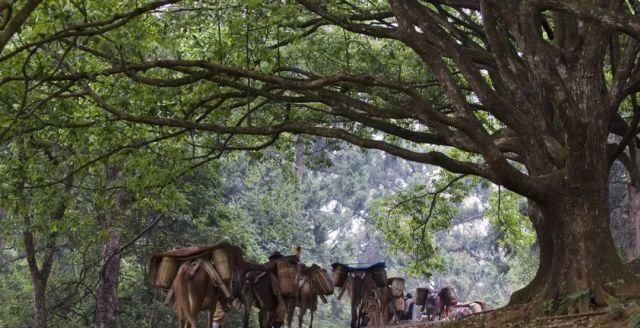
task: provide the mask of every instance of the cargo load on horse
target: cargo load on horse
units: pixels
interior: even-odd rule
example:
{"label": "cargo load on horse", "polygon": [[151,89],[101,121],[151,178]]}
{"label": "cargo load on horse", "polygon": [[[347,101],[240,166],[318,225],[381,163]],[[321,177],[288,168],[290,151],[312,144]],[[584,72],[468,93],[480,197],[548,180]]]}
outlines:
{"label": "cargo load on horse", "polygon": [[[298,296],[296,305],[299,309],[299,322],[298,327],[302,327],[304,316],[308,310],[310,313],[310,318],[309,327],[312,328],[315,313],[317,309],[318,299],[322,300],[326,305],[327,301],[325,296],[333,294],[333,285],[325,269],[316,264],[312,264],[311,266],[307,266],[301,263],[299,267]],[[291,317],[293,314],[291,311]]]}
{"label": "cargo load on horse", "polygon": [[485,302],[481,301],[474,301],[470,302],[466,302],[455,304],[455,310],[453,314],[454,320],[459,320],[470,315],[486,311],[490,309],[490,308]]}
{"label": "cargo load on horse", "polygon": [[153,286],[167,291],[166,303],[175,302],[178,316],[182,327],[196,327],[197,315],[201,310],[209,310],[209,327],[213,326],[213,318],[218,305],[226,309],[230,301],[240,296],[239,284],[243,283],[240,278],[248,268],[248,264],[244,261],[241,248],[227,243],[222,243],[211,246],[194,246],[152,255],[149,262],[150,281]]}
{"label": "cargo load on horse", "polygon": [[404,315],[405,309],[406,311],[405,304],[404,296],[405,286],[405,279],[400,277],[393,277],[388,279],[387,283],[388,295],[387,315],[385,320],[385,324],[394,323],[398,323]]}
{"label": "cargo load on horse", "polygon": [[[422,305],[422,313],[426,316],[428,321],[434,321],[449,317],[449,315],[457,304],[457,297],[454,289],[449,286],[445,286],[438,291],[434,291],[428,288],[423,302],[418,305]],[[421,294],[421,289],[416,292]],[[419,297],[416,302],[420,301]]]}
{"label": "cargo load on horse", "polygon": [[340,263],[336,263],[332,264],[334,277],[333,278],[334,286],[339,287],[340,291],[337,298],[340,299],[344,292],[348,289],[351,300],[351,328],[357,328],[364,327],[369,320],[369,325],[374,325],[379,326],[383,325],[386,317],[386,309],[387,303],[382,305],[381,288],[387,288],[387,282],[386,267],[384,261],[367,266],[352,266]]}

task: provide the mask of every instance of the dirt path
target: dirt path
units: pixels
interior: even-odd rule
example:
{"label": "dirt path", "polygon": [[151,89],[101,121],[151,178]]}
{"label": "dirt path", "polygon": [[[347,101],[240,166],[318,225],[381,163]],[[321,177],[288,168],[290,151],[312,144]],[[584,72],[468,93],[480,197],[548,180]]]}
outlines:
{"label": "dirt path", "polygon": [[497,311],[491,311],[473,315],[462,320],[456,321],[432,322],[417,322],[405,323],[387,327],[404,328],[568,328],[572,327],[591,328],[640,328],[640,325],[634,327],[631,322],[639,318],[637,309],[626,309],[618,318],[614,318],[610,311],[603,311],[580,315],[573,315],[546,317],[529,320],[515,317],[513,312]]}

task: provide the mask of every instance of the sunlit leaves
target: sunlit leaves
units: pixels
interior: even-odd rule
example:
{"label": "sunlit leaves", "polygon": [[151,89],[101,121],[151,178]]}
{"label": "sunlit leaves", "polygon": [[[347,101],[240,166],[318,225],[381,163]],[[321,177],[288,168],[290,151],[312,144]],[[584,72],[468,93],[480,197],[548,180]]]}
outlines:
{"label": "sunlit leaves", "polygon": [[509,250],[509,252],[518,253],[528,253],[535,241],[536,237],[535,232],[530,221],[526,215],[526,202],[522,197],[510,191],[501,188],[493,192],[490,201],[490,207],[487,213],[491,223],[499,227],[505,233],[501,239],[501,245]]}
{"label": "sunlit leaves", "polygon": [[457,204],[459,204],[471,186],[470,181],[443,171],[438,171],[425,183],[410,185],[406,189],[378,202],[375,207],[377,227],[382,231],[393,252],[406,254],[411,258],[409,272],[414,275],[421,276],[429,276],[433,270],[442,269],[444,264],[442,256],[438,252],[434,237],[434,232],[448,228],[453,218],[458,212]]}

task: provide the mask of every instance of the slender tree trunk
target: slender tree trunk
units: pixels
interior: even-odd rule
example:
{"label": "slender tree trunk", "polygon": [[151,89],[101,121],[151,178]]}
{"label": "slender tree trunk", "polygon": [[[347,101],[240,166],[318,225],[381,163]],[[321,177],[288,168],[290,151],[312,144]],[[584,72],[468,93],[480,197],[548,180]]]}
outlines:
{"label": "slender tree trunk", "polygon": [[96,317],[94,327],[99,328],[116,328],[116,314],[118,299],[117,294],[121,261],[121,257],[118,251],[121,244],[120,233],[113,228],[109,229],[107,242],[103,246],[101,254],[103,259],[107,259],[103,264],[103,268],[101,274],[101,282],[98,293]]}
{"label": "slender tree trunk", "polygon": [[[96,328],[116,328],[116,316],[118,300],[118,287],[121,262],[121,256],[119,252],[121,245],[121,237],[120,232],[116,229],[116,224],[121,218],[127,205],[125,192],[119,190],[113,194],[114,200],[109,208],[106,209],[102,225],[108,232],[108,238],[101,250],[101,256],[103,260],[100,278],[100,285],[97,297],[97,308],[93,326]],[[107,170],[107,189],[116,185],[120,178],[118,169],[110,166]]]}
{"label": "slender tree trunk", "polygon": [[47,281],[40,279],[33,280],[34,285],[35,307],[35,324],[34,328],[47,328],[46,299],[46,295]]}
{"label": "slender tree trunk", "polygon": [[295,145],[295,159],[296,175],[298,179],[299,183],[300,181],[301,183],[304,172],[304,145],[300,139],[299,138]]}
{"label": "slender tree trunk", "polygon": [[41,265],[38,265],[37,258],[37,251],[35,245],[33,232],[30,229],[30,220],[28,214],[25,217],[25,226],[28,227],[23,234],[26,251],[26,256],[29,268],[32,283],[34,290],[34,303],[35,307],[34,328],[46,328],[48,320],[46,305],[46,293],[48,281],[53,264],[53,259],[55,252],[55,248],[56,234],[49,234],[46,247],[42,251],[44,254],[44,260]]}
{"label": "slender tree trunk", "polygon": [[[30,214],[26,214],[23,219],[25,229],[23,232],[23,239],[25,244],[26,256],[34,290],[34,299],[35,309],[34,328],[46,328],[48,325],[48,320],[46,304],[46,294],[48,282],[53,265],[56,249],[57,233],[53,232],[48,234],[44,248],[42,249],[43,259],[40,265],[38,265],[36,243],[34,233],[31,228],[31,219]],[[69,176],[65,179],[66,185],[59,204],[51,216],[51,223],[61,221],[65,215],[72,186],[72,177]]]}
{"label": "slender tree trunk", "polygon": [[[628,189],[628,210],[629,242],[627,246],[627,260],[632,260],[640,257],[640,189],[638,186],[639,182],[632,179]],[[640,167],[640,152],[636,150],[635,159],[637,167]]]}

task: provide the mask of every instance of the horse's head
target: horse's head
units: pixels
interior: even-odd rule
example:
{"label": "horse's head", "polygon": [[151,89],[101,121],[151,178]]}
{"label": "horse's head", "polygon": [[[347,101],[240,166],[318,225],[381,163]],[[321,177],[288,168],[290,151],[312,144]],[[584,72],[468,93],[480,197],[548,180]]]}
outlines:
{"label": "horse's head", "polygon": [[442,288],[438,294],[440,297],[443,303],[443,305],[448,306],[452,306],[457,304],[457,297],[455,291],[452,287],[448,286],[447,286],[443,288]]}

